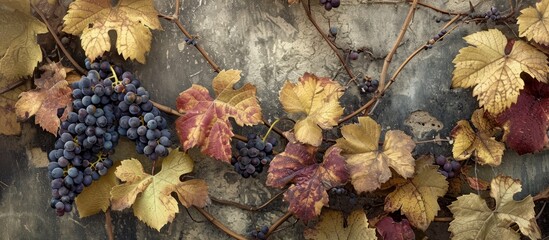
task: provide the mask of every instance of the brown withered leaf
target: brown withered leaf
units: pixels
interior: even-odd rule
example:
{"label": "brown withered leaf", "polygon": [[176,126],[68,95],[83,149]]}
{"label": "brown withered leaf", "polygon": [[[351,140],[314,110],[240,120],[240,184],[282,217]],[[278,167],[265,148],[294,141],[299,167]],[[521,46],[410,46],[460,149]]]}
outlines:
{"label": "brown withered leaf", "polygon": [[408,220],[403,218],[401,222],[395,222],[392,217],[387,216],[382,219],[376,224],[376,228],[378,232],[381,236],[383,240],[415,240],[416,238],[415,234]]}
{"label": "brown withered leaf", "polygon": [[340,155],[341,149],[333,146],[326,151],[322,162],[318,163],[315,157],[317,149],[309,145],[295,142],[288,143],[284,152],[277,154],[270,164],[267,179],[267,185],[272,187],[283,188],[288,184],[292,183],[284,195],[284,200],[289,202],[289,211],[293,213],[299,218],[306,222],[319,215],[323,206],[327,205],[329,199],[326,191],[332,187],[341,185],[347,182],[348,178],[348,174],[345,165],[344,158]]}
{"label": "brown withered leaf", "polygon": [[345,217],[342,212],[328,209],[324,209],[321,214],[319,223],[314,228],[306,229],[304,233],[305,239],[318,240],[351,240],[355,239],[368,240],[377,240],[375,229],[369,227],[368,220],[364,211],[359,209],[352,212],[347,218],[347,226],[344,225],[344,219]]}
{"label": "brown withered leaf", "polygon": [[481,179],[474,177],[472,177],[466,176],[466,179],[469,186],[474,190],[480,191],[487,190],[490,184],[487,182]]}
{"label": "brown withered leaf", "polygon": [[381,184],[386,182],[392,177],[391,168],[405,178],[411,177],[414,172],[414,159],[411,154],[412,151],[415,147],[415,143],[411,138],[403,132],[398,130],[393,130],[387,131],[382,149],[379,149],[378,144],[381,132],[381,126],[372,119],[368,117],[360,117],[357,124],[351,124],[341,127],[341,133],[343,138],[337,139],[336,145],[342,149],[350,172],[352,184],[359,193],[372,191],[380,187]]}

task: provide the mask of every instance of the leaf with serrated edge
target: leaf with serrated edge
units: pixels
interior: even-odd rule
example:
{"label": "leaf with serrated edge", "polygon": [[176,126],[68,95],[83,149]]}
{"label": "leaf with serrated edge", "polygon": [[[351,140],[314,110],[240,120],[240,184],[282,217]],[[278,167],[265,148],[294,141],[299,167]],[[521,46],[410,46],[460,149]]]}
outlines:
{"label": "leaf with serrated edge", "polygon": [[372,191],[378,188],[390,179],[392,175],[390,167],[403,177],[407,178],[412,176],[414,172],[414,159],[411,154],[412,150],[415,148],[415,142],[407,135],[403,131],[394,130],[388,131],[385,136],[385,139],[382,150],[378,150],[378,144],[381,131],[381,126],[372,119],[368,117],[360,117],[358,123],[344,126],[341,129],[342,138],[338,139],[336,145],[342,149],[350,172],[352,184],[359,193]]}
{"label": "leaf with serrated edge", "polygon": [[[349,240],[354,239],[369,240],[369,239],[373,240],[377,239],[375,229],[373,228],[369,228],[368,220],[363,210],[354,210],[348,217],[344,216],[342,212],[328,209],[324,209],[321,214],[319,223],[313,228],[305,230],[304,235],[305,239],[318,240]],[[347,217],[347,226],[344,228],[344,218]]]}
{"label": "leaf with serrated edge", "polygon": [[437,167],[433,165],[432,158],[419,158],[416,164],[416,173],[412,179],[406,184],[397,188],[396,190],[388,195],[385,200],[385,211],[392,212],[399,210],[404,213],[413,226],[425,231],[440,209],[437,199],[445,195],[448,189],[448,183],[443,175],[440,174]]}
{"label": "leaf with serrated edge", "polygon": [[270,164],[267,179],[267,185],[274,187],[283,188],[289,183],[293,183],[288,189],[284,195],[284,200],[290,202],[289,211],[293,213],[301,219],[306,222],[319,215],[322,207],[328,204],[328,198],[327,189],[344,184],[348,179],[348,174],[344,162],[344,158],[340,155],[341,149],[333,146],[329,148],[324,155],[324,159],[322,163],[317,163],[315,158],[316,148],[309,145],[294,142],[290,142],[286,147],[285,151],[276,155]]}
{"label": "leaf with serrated edge", "polygon": [[30,14],[30,5],[28,1],[4,1],[0,3],[0,24],[2,28],[0,32],[0,82],[11,82],[16,80],[21,77],[31,75],[36,66],[42,59],[42,52],[39,45],[35,42],[37,34],[46,33],[47,29],[45,25]]}
{"label": "leaf with serrated edge", "polygon": [[123,57],[127,59],[134,59],[141,63],[145,63],[145,55],[150,49],[152,39],[152,35],[149,29],[161,29],[161,25],[157,17],[158,13],[154,7],[152,0],[119,0],[116,6],[111,6],[111,0],[77,0],[70,4],[67,14],[64,18],[64,32],[81,36],[81,44],[86,53],[87,57],[94,59],[100,56],[106,51],[111,51],[111,41],[108,32],[113,29],[117,34],[116,47]]}
{"label": "leaf with serrated edge", "polygon": [[234,84],[240,80],[240,70],[223,70],[214,78],[212,84],[217,96],[216,100],[211,98],[207,89],[199,85],[195,85],[180,94],[176,101],[177,109],[184,114],[176,120],[176,127],[182,147],[187,150],[195,146],[200,146],[202,153],[223,161],[229,163],[232,149],[230,143],[232,135],[234,136],[229,118],[232,117],[239,126],[258,124],[262,122],[261,108],[258,103],[256,97],[256,87],[248,83],[243,86],[239,89],[234,89]]}
{"label": "leaf with serrated edge", "polygon": [[469,44],[473,45],[461,49],[453,61],[455,68],[453,72],[452,87],[460,87],[465,88],[474,87],[473,91],[473,95],[477,97],[480,106],[492,114],[497,114],[502,112],[516,102],[519,95],[519,91],[524,87],[524,83],[520,76],[521,72],[526,72],[538,80],[543,82],[547,82],[547,73],[549,69],[547,58],[545,55],[523,41],[519,40],[515,41],[509,54],[505,54],[505,49],[507,45],[507,38],[497,29],[474,33],[464,38]]}
{"label": "leaf with serrated edge", "polygon": [[187,173],[191,172],[193,168],[193,162],[188,155],[177,150],[173,150],[162,162],[162,170],[153,176],[144,172],[141,164],[138,160],[132,159],[122,161],[121,165],[116,169],[115,174],[120,180],[126,182],[111,189],[111,202],[113,210],[122,210],[133,205],[134,215],[151,227],[159,231],[166,224],[175,218],[175,214],[179,212],[178,204],[175,198],[171,196],[171,192],[176,192],[182,203],[186,206],[194,205],[200,207],[204,207],[209,200],[207,193],[207,187],[204,181],[196,179],[191,181],[180,182],[180,176]]}
{"label": "leaf with serrated edge", "polygon": [[[15,105],[16,109],[16,114],[19,119],[25,120],[36,114],[35,123],[40,125],[43,129],[57,136],[57,131],[61,123],[72,109],[72,90],[65,79],[68,70],[62,66],[61,63],[51,63],[41,67],[41,70],[45,71],[40,78],[36,79],[35,82],[37,89],[32,90],[22,93],[19,99]],[[56,115],[59,108],[65,108],[62,118],[60,118]]]}
{"label": "leaf with serrated edge", "polygon": [[477,162],[481,164],[488,164],[492,166],[497,166],[501,164],[502,157],[506,146],[502,143],[497,141],[493,136],[495,126],[490,123],[491,121],[486,118],[482,109],[477,109],[473,114],[471,118],[474,126],[477,128],[478,132],[475,132],[470,125],[468,121],[464,120],[460,120],[452,130],[451,134],[454,139],[453,150],[453,157],[457,160],[463,160],[468,159],[471,155],[475,154]]}
{"label": "leaf with serrated edge", "polygon": [[295,125],[294,129],[297,140],[304,143],[310,144],[314,146],[319,146],[322,141],[322,129],[329,129],[337,125],[339,117],[343,114],[343,109],[339,104],[339,98],[341,97],[343,89],[338,83],[327,78],[322,78],[306,72],[302,77],[299,78],[299,82],[294,84],[287,81],[281,89],[279,98],[285,111],[292,114],[304,114],[307,116],[298,120]]}
{"label": "leaf with serrated edge", "polygon": [[541,44],[545,45],[549,45],[549,0],[543,0],[537,3],[536,2],[536,7],[530,7],[523,9],[517,19],[518,20],[519,30],[520,37],[525,37],[529,40],[533,40]]}
{"label": "leaf with serrated edge", "polygon": [[533,199],[530,195],[520,201],[513,200],[513,196],[522,190],[520,181],[506,176],[498,176],[492,180],[490,196],[495,199],[495,209],[491,210],[486,204],[486,201],[478,195],[473,193],[461,196],[448,207],[454,215],[454,219],[450,224],[449,230],[452,234],[452,239],[479,239],[483,240],[502,239],[520,239],[520,235],[510,228],[511,223],[516,223],[523,234],[533,239],[541,239],[541,234],[540,229],[536,222]]}
{"label": "leaf with serrated edge", "polygon": [[120,161],[116,161],[106,175],[102,176],[99,180],[95,181],[89,186],[84,188],[84,190],[76,197],[75,202],[80,218],[87,217],[98,213],[102,211],[105,212],[110,205],[110,193],[113,187],[117,185],[118,181],[115,174],[115,169],[120,165]]}

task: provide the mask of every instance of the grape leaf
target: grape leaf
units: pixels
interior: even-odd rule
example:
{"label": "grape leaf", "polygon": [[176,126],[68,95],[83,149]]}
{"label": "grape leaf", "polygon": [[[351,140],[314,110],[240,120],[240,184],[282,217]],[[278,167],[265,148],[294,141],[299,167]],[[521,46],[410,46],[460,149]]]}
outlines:
{"label": "grape leaf", "polygon": [[395,222],[392,217],[387,216],[382,219],[376,224],[376,228],[378,232],[382,237],[383,240],[412,240],[416,239],[415,234],[408,220],[404,219],[400,222]]}
{"label": "grape leaf", "polygon": [[451,135],[454,139],[453,150],[452,148],[453,156],[456,160],[463,160],[467,159],[474,154],[478,163],[483,164],[488,164],[492,166],[496,166],[500,165],[505,147],[503,143],[497,141],[493,136],[497,133],[496,124],[492,119],[488,119],[486,115],[481,109],[477,109],[472,115],[471,120],[477,131],[474,131],[467,120],[460,120],[452,130]]}
{"label": "grape leaf", "polygon": [[105,212],[109,207],[111,203],[110,198],[110,193],[113,187],[119,184],[115,174],[115,169],[120,165],[120,161],[115,161],[113,165],[109,170],[107,174],[103,176],[98,180],[93,182],[91,186],[85,187],[83,191],[76,197],[75,202],[78,209],[78,212],[81,218],[87,217],[98,213],[102,211]]}
{"label": "grape leaf", "polygon": [[415,142],[407,135],[403,132],[398,130],[393,130],[387,131],[382,149],[380,150],[378,144],[381,132],[381,126],[372,119],[368,117],[360,117],[357,124],[351,124],[341,127],[341,133],[343,138],[337,139],[336,145],[342,149],[350,172],[352,184],[359,193],[372,191],[380,187],[381,184],[386,182],[390,179],[392,175],[390,167],[403,177],[407,178],[412,176],[414,172],[414,159],[411,154],[412,151],[415,147]]}
{"label": "grape leaf", "polygon": [[154,7],[152,0],[120,0],[116,6],[111,5],[112,0],[76,0],[70,4],[67,14],[64,18],[64,26],[63,31],[70,34],[81,36],[81,44],[86,53],[86,56],[92,59],[100,56],[106,51],[111,51],[111,40],[108,33],[111,30],[117,31],[117,36],[116,47],[121,54],[126,59],[135,59],[141,63],[145,63],[145,55],[150,49],[152,38],[150,30],[161,29],[161,26],[157,16],[158,13]]}
{"label": "grape leaf", "polygon": [[319,223],[314,228],[305,230],[304,233],[305,239],[326,240],[348,240],[359,239],[366,240],[370,239],[375,240],[377,239],[375,229],[369,227],[368,220],[363,210],[355,210],[348,216],[347,220],[348,226],[344,225],[344,216],[341,212],[328,209],[324,209],[321,214]]}
{"label": "grape leaf", "polygon": [[518,17],[519,31],[520,37],[525,37],[529,40],[533,40],[541,44],[545,45],[549,45],[549,0],[543,0],[537,3],[536,2],[536,7],[530,7],[523,9]]}
{"label": "grape leaf", "polygon": [[292,114],[306,114],[305,118],[299,119],[296,123],[294,127],[295,134],[298,141],[316,146],[320,145],[322,141],[322,129],[329,129],[338,124],[338,119],[343,113],[343,109],[339,104],[339,99],[343,93],[343,87],[338,83],[327,78],[318,77],[313,74],[306,73],[299,78],[299,82],[295,84],[286,81],[280,92],[279,98],[285,111]]}
{"label": "grape leaf", "polygon": [[192,205],[199,207],[204,207],[209,201],[206,182],[199,179],[195,179],[182,182],[179,180],[181,175],[191,172],[193,168],[193,160],[186,154],[177,150],[173,150],[162,162],[162,170],[155,175],[150,175],[144,172],[141,164],[137,159],[124,160],[115,172],[116,176],[125,183],[113,187],[111,191],[111,208],[114,210],[122,210],[128,208],[133,205],[134,215],[151,227],[159,231],[166,224],[175,218],[175,213],[179,212],[178,204],[175,198],[171,196],[171,192],[176,192],[178,198],[183,205],[188,208]]}
{"label": "grape leaf", "polygon": [[465,176],[468,184],[471,188],[471,189],[479,191],[487,190],[489,185],[489,183],[481,179],[474,177]]}
{"label": "grape leaf", "polygon": [[491,181],[491,187],[490,196],[495,199],[495,207],[493,210],[488,207],[485,200],[478,195],[473,193],[461,196],[448,207],[454,215],[454,219],[450,224],[449,230],[452,234],[452,239],[520,239],[520,235],[510,228],[511,223],[516,223],[523,234],[533,239],[540,239],[541,235],[539,227],[536,222],[533,199],[530,195],[520,201],[513,200],[513,196],[522,190],[520,181],[506,176],[498,176]]}
{"label": "grape leaf", "polygon": [[38,62],[42,60],[42,53],[40,47],[36,42],[36,35],[42,33],[46,33],[47,29],[45,25],[30,14],[30,5],[29,1],[23,1],[3,0],[0,4],[0,24],[2,28],[0,32],[0,82],[13,81],[21,77],[31,75]]}
{"label": "grape leaf", "polygon": [[212,85],[217,96],[216,100],[211,98],[207,89],[199,85],[195,85],[180,94],[176,101],[178,111],[185,114],[176,120],[176,127],[182,147],[187,150],[195,146],[201,146],[201,150],[204,154],[229,163],[231,155],[231,147],[230,142],[233,135],[232,128],[228,117],[232,117],[236,122],[240,126],[257,124],[262,122],[261,108],[258,103],[256,97],[256,87],[248,83],[238,90],[233,88],[234,84],[240,80],[240,71],[236,70],[223,70],[214,78]]}
{"label": "grape leaf", "polygon": [[531,153],[541,151],[549,140],[546,131],[549,126],[549,86],[534,80],[527,76],[524,77],[526,85],[519,96],[517,103],[512,105],[511,107],[499,115],[496,119],[499,125],[501,125],[505,131],[504,137],[506,146],[514,150],[519,154]]}
{"label": "grape leaf", "polygon": [[[473,95],[477,97],[480,106],[492,114],[499,114],[516,102],[519,95],[519,91],[523,88],[524,83],[520,76],[521,72],[526,72],[540,81],[547,82],[547,73],[549,69],[547,58],[545,55],[523,41],[519,40],[515,41],[513,46],[512,41],[508,42],[505,36],[497,29],[474,33],[464,38],[469,44],[473,45],[461,49],[453,61],[455,68],[453,72],[452,87],[460,87],[465,88],[474,87],[473,91]],[[506,51],[509,47],[513,47],[510,51]]]}
{"label": "grape leaf", "polygon": [[385,200],[385,211],[392,212],[399,210],[404,213],[413,226],[425,231],[440,209],[437,201],[438,197],[444,196],[448,189],[448,183],[443,175],[438,172],[438,167],[433,164],[433,158],[424,157],[419,159],[416,164],[416,172],[413,178],[406,184],[398,188],[387,196]]}
{"label": "grape leaf", "polygon": [[326,190],[346,183],[348,179],[348,174],[345,165],[344,158],[340,155],[341,149],[334,146],[331,147],[325,152],[323,162],[318,164],[315,158],[316,147],[299,143],[294,141],[287,144],[285,151],[276,155],[270,164],[267,179],[267,185],[274,187],[283,188],[289,183],[293,183],[284,194],[284,200],[290,202],[289,211],[293,213],[299,218],[306,222],[319,215],[323,206],[327,205],[329,199]]}
{"label": "grape leaf", "polygon": [[[19,99],[15,105],[17,118],[25,120],[36,114],[35,123],[40,125],[43,129],[57,136],[57,131],[60,125],[61,121],[65,119],[72,108],[72,90],[65,79],[67,74],[70,69],[64,67],[59,63],[52,63],[42,66],[40,69],[44,71],[40,78],[34,80],[37,88],[21,94]],[[60,108],[64,108],[63,115],[59,118],[56,111]]]}

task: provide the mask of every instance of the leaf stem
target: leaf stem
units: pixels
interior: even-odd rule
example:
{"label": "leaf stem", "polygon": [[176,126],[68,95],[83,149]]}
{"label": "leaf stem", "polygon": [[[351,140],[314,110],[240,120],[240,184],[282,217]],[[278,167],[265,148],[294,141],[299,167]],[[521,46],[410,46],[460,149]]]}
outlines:
{"label": "leaf stem", "polygon": [[[276,119],[270,126],[267,132],[264,137],[263,136],[262,142],[265,142],[267,137],[271,132],[276,124],[277,123],[278,123],[280,119]],[[263,121],[264,123],[267,121]]]}
{"label": "leaf stem", "polygon": [[453,219],[453,217],[435,217],[433,221],[440,222],[451,222]]}
{"label": "leaf stem", "polygon": [[155,102],[151,100],[149,100],[153,105],[154,106],[160,110],[166,113],[180,117],[184,115],[180,113],[174,109],[171,108],[167,106],[161,104],[157,102]]}
{"label": "leaf stem", "polygon": [[51,27],[43,13],[31,3],[31,6],[35,12],[37,12],[40,17],[45,24],[48,30],[53,37],[57,45],[62,51],[75,68],[82,74],[86,74],[88,72],[78,64],[67,50],[63,45],[61,41],[55,33],[52,27]]}
{"label": "leaf stem", "polygon": [[[449,15],[456,15],[460,16],[467,15],[466,13],[458,13],[452,12],[438,8],[434,6],[430,5],[426,3],[423,3],[418,1],[418,3],[417,4],[422,6],[425,7],[429,8],[437,12]],[[409,3],[413,4],[413,0],[405,0]]]}
{"label": "leaf stem", "polygon": [[211,196],[210,197],[211,200],[218,203],[227,205],[235,207],[241,209],[249,211],[258,211],[266,207],[284,193],[286,191],[283,191],[278,193],[270,199],[261,205],[256,207],[254,207],[235,202],[216,198]]}
{"label": "leaf stem", "polygon": [[105,229],[107,234],[108,240],[114,240],[114,234],[112,222],[112,218],[110,212],[111,212],[110,207],[106,209],[105,216]]}
{"label": "leaf stem", "polygon": [[280,226],[288,219],[293,215],[291,212],[286,212],[285,215],[284,215],[275,222],[269,229],[268,233],[266,235],[267,238]]}
{"label": "leaf stem", "polygon": [[2,89],[0,89],[0,94],[2,94],[6,92],[10,91],[24,84],[28,79],[29,78],[23,78],[19,80],[15,82],[14,82],[7,86]]}
{"label": "leaf stem", "polygon": [[200,213],[208,220],[218,228],[230,236],[236,239],[241,240],[246,240],[247,238],[233,231],[227,227],[222,223],[214,217],[209,212],[202,208],[200,208],[193,206],[196,210]]}

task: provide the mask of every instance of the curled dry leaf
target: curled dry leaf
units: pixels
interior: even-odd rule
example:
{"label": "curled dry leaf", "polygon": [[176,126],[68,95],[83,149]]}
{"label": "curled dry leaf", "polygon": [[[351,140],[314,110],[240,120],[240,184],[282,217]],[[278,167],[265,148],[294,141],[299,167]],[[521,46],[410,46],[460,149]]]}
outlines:
{"label": "curled dry leaf", "polygon": [[116,161],[106,175],[102,176],[99,180],[95,181],[91,185],[87,187],[77,196],[75,200],[78,211],[80,218],[82,218],[96,214],[102,211],[105,212],[109,208],[110,204],[110,193],[113,187],[119,184],[115,174],[115,169],[120,165],[120,161]]}
{"label": "curled dry leaf", "polygon": [[322,129],[329,129],[338,125],[338,120],[343,113],[343,109],[338,102],[343,93],[343,89],[340,84],[328,78],[317,77],[314,74],[306,73],[299,80],[299,82],[294,84],[287,81],[281,89],[279,98],[285,111],[292,114],[305,114],[306,116],[297,121],[294,127],[295,134],[298,141],[315,146],[319,146],[322,141]]}
{"label": "curled dry leaf", "polygon": [[[72,108],[72,90],[65,79],[67,74],[70,69],[64,67],[59,63],[52,63],[42,66],[40,69],[44,71],[40,78],[35,80],[36,89],[21,93],[20,98],[15,105],[16,109],[16,114],[19,119],[25,120],[36,114],[35,120],[36,124],[39,124],[43,129],[57,136],[57,131],[60,125],[61,121],[65,119]],[[60,108],[65,110],[60,118],[58,117],[57,112]]]}
{"label": "curled dry leaf", "polygon": [[350,240],[354,239],[369,240],[373,240],[377,239],[375,229],[369,227],[368,220],[363,210],[356,210],[349,215],[347,219],[348,226],[343,225],[345,216],[339,211],[326,209],[322,211],[319,223],[314,228],[305,230],[304,235],[305,239],[316,240]]}
{"label": "curled dry leaf", "polygon": [[501,239],[520,239],[520,235],[509,226],[513,223],[516,223],[523,234],[533,239],[541,239],[541,233],[536,221],[533,200],[531,195],[520,201],[513,200],[513,196],[522,190],[520,181],[506,176],[498,176],[492,180],[491,187],[490,196],[495,199],[495,209],[491,209],[486,205],[486,201],[477,194],[470,194],[458,197],[452,204],[448,206],[451,211],[454,215],[454,219],[450,224],[449,230],[452,234],[452,239],[480,239],[484,240]]}
{"label": "curled dry leaf", "polygon": [[381,236],[383,240],[412,240],[416,239],[415,234],[408,220],[404,219],[400,222],[395,222],[392,217],[387,216],[382,219],[376,224],[376,228],[378,232]]}
{"label": "curled dry leaf", "polygon": [[180,94],[176,101],[177,110],[185,114],[176,120],[176,127],[183,149],[187,150],[195,146],[200,146],[202,153],[215,158],[229,163],[231,155],[231,147],[230,142],[233,135],[231,123],[229,121],[229,117],[233,118],[239,126],[259,124],[262,120],[261,109],[256,98],[256,87],[248,83],[239,89],[233,89],[234,84],[240,80],[240,71],[236,70],[223,70],[214,78],[212,85],[217,96],[216,100],[211,98],[207,89],[199,85],[195,85]]}
{"label": "curled dry leaf", "polygon": [[438,167],[433,164],[433,157],[421,157],[416,164],[416,172],[413,178],[404,185],[399,187],[393,192],[388,195],[385,200],[385,211],[392,212],[399,210],[404,213],[413,226],[425,231],[436,215],[440,207],[437,201],[438,198],[445,195],[448,189],[448,183],[443,175],[438,172]]}
{"label": "curled dry leaf", "polygon": [[322,163],[318,163],[315,157],[317,149],[309,145],[293,142],[287,144],[285,151],[276,155],[270,164],[268,172],[267,185],[269,186],[281,188],[285,187],[287,183],[293,183],[284,194],[284,200],[290,203],[289,211],[293,213],[299,218],[306,222],[319,215],[323,206],[327,205],[329,200],[328,195],[326,191],[332,187],[341,185],[347,182],[348,178],[348,174],[345,165],[344,158],[340,155],[341,149],[333,146],[326,151]]}
{"label": "curled dry leaf", "polygon": [[152,39],[152,35],[149,29],[161,29],[161,25],[157,17],[158,13],[154,7],[152,0],[120,0],[116,6],[111,5],[112,0],[76,0],[70,4],[67,14],[64,18],[64,26],[63,31],[74,35],[81,35],[81,44],[86,53],[86,56],[92,59],[100,56],[106,51],[110,51],[111,47],[111,40],[108,33],[111,29],[117,32],[116,47],[123,57],[127,59],[135,59],[141,63],[145,63],[145,55],[150,49]]}
{"label": "curled dry leaf", "polygon": [[523,9],[517,19],[518,20],[520,37],[525,37],[529,40],[533,40],[538,43],[545,45],[549,45],[549,0],[543,0],[536,3],[536,7],[530,7]]}
{"label": "curled dry leaf", "polygon": [[471,120],[477,131],[474,131],[467,120],[460,120],[452,130],[451,135],[455,140],[452,151],[453,153],[453,157],[457,160],[466,160],[474,154],[478,163],[483,164],[488,164],[492,166],[496,166],[500,165],[505,147],[503,143],[499,142],[493,137],[498,131],[496,128],[496,123],[485,114],[481,109],[477,109],[472,115]]}
{"label": "curled dry leaf", "polygon": [[122,161],[121,166],[117,167],[115,173],[120,180],[124,182],[123,184],[114,186],[111,191],[111,202],[113,210],[122,210],[132,206],[134,211],[134,215],[151,227],[159,231],[166,224],[175,218],[175,214],[179,212],[178,204],[175,198],[171,196],[172,192],[176,193],[181,203],[187,208],[191,206],[204,207],[209,201],[206,182],[202,180],[198,179],[180,182],[180,176],[193,171],[193,160],[186,154],[177,150],[173,150],[162,162],[162,170],[153,176],[144,172],[141,163],[135,159],[126,160]]}
{"label": "curled dry leaf", "polygon": [[489,186],[489,183],[481,179],[474,177],[472,177],[466,176],[466,179],[469,186],[474,190],[480,191],[487,190]]}
{"label": "curled dry leaf", "polygon": [[[474,87],[473,91],[473,95],[477,97],[480,106],[492,114],[499,114],[516,102],[519,95],[519,91],[524,88],[524,83],[520,76],[521,72],[526,72],[538,80],[543,82],[547,82],[547,73],[549,69],[547,58],[544,54],[525,42],[520,40],[508,42],[506,37],[497,29],[474,33],[464,38],[469,44],[473,45],[461,49],[453,61],[455,68],[453,72],[452,87],[460,87],[465,88]],[[507,55],[506,49],[511,48]]]}
{"label": "curled dry leaf", "polygon": [[341,127],[341,133],[343,138],[337,139],[336,145],[342,149],[349,169],[352,183],[358,193],[372,191],[378,188],[390,179],[392,175],[390,167],[403,177],[408,178],[414,174],[414,159],[411,154],[412,151],[415,147],[415,143],[411,138],[403,132],[398,130],[393,130],[387,131],[382,149],[379,149],[378,144],[381,132],[381,126],[372,119],[368,117],[360,117],[357,124],[351,124]]}

